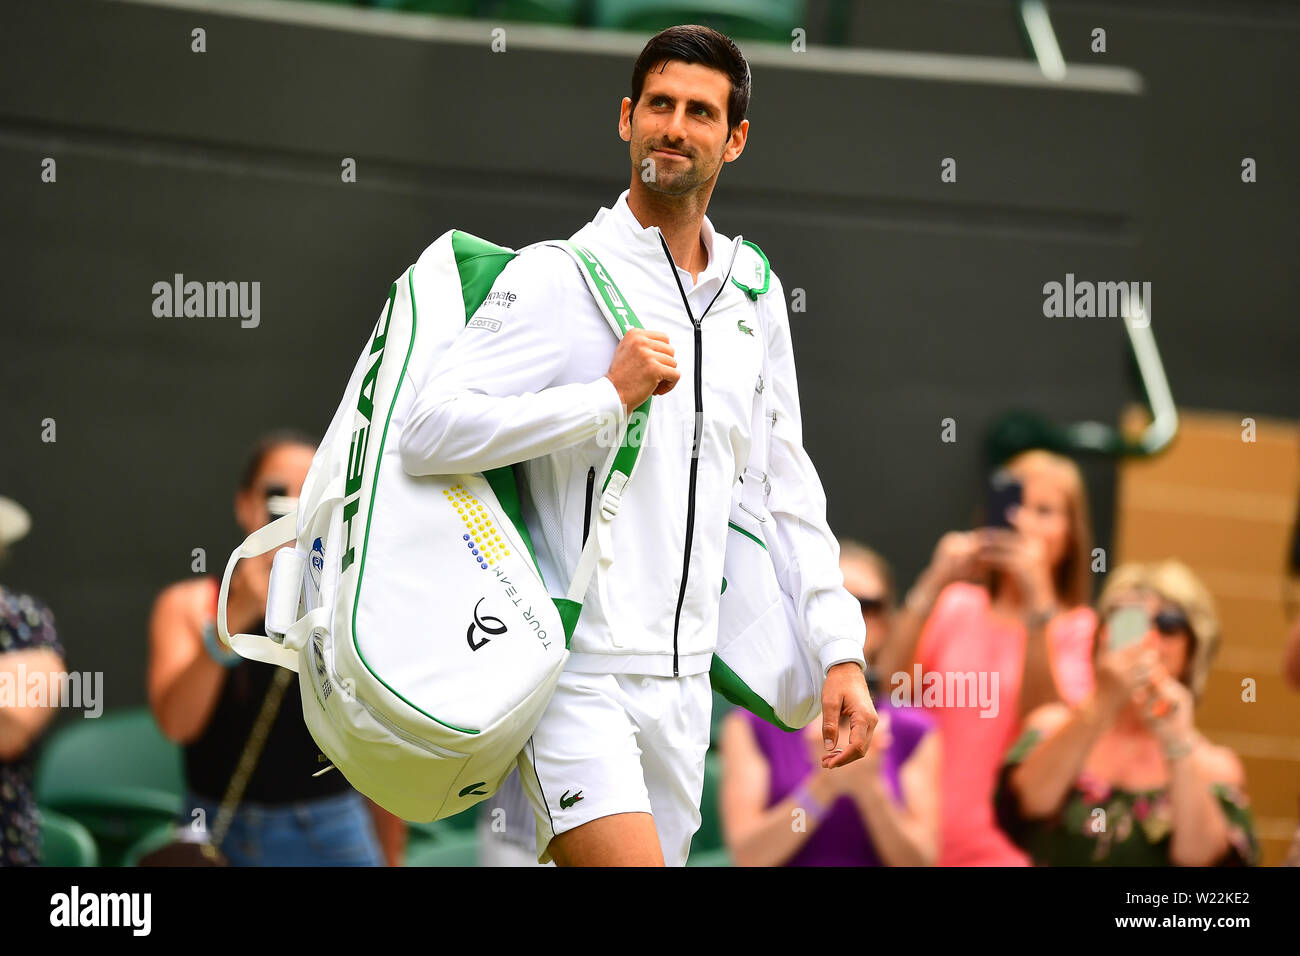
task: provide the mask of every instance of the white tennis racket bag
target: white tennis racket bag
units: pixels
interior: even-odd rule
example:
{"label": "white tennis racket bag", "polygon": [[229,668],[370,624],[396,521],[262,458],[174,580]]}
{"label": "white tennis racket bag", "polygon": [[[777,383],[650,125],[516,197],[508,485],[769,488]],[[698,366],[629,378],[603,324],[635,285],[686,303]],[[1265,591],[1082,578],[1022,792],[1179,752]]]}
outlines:
{"label": "white tennis racket bag", "polygon": [[[475,475],[411,477],[400,464],[399,439],[415,388],[480,305],[515,252],[453,229],[437,239],[390,289],[389,297],[307,476],[296,512],[255,531],[232,556],[220,585],[218,631],[243,657],[282,665],[299,673],[304,722],[321,750],[356,789],[401,818],[426,822],[458,813],[497,790],[544,711],[568,656],[568,646],[592,572],[609,552],[601,553],[621,492],[635,468],[639,448],[624,441],[610,451],[601,506],[566,599],[551,599],[536,566],[511,467]],[[236,562],[286,544],[275,556],[268,593],[266,635],[228,634],[225,599]],[[592,253],[568,242],[557,244],[577,260],[615,335],[639,324]],[[648,415],[649,399],[636,413]]]}

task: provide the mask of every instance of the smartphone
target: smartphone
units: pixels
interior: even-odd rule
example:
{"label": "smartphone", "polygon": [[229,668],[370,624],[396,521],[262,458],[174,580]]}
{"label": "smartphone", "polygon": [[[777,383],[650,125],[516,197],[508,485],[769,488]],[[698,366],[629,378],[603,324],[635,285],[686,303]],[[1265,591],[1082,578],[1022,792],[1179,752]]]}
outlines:
{"label": "smartphone", "polygon": [[1107,618],[1108,634],[1107,649],[1118,650],[1140,641],[1149,629],[1148,615],[1143,607],[1130,605],[1115,609]]}
{"label": "smartphone", "polygon": [[986,508],[986,527],[1009,528],[1013,527],[1010,518],[1011,512],[1022,505],[1023,487],[1020,479],[1005,470],[1000,470],[991,476],[988,486]]}

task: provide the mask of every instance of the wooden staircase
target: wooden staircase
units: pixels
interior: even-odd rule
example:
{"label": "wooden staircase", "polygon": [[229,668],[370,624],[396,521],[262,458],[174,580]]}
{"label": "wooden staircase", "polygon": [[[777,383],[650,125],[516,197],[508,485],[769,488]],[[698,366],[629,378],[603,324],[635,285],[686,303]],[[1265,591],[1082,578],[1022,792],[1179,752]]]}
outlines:
{"label": "wooden staircase", "polygon": [[[1242,758],[1265,865],[1280,864],[1295,832],[1300,794],[1300,693],[1286,686],[1282,674],[1283,645],[1291,623],[1300,611],[1300,585],[1288,579],[1288,559],[1300,488],[1300,423],[1236,413],[1180,411],[1180,432],[1169,450],[1151,460],[1127,460],[1118,465],[1115,552],[1107,558],[1108,571],[1125,562],[1176,558],[1187,564],[1213,592],[1222,624],[1222,642],[1206,692],[1197,712],[1197,725],[1213,742],[1233,748]],[[1125,430],[1139,431],[1148,419],[1144,409],[1131,409],[1124,417]],[[1255,418],[1254,442],[1243,441],[1245,417]],[[1254,680],[1255,702],[1242,701],[1246,679]]]}

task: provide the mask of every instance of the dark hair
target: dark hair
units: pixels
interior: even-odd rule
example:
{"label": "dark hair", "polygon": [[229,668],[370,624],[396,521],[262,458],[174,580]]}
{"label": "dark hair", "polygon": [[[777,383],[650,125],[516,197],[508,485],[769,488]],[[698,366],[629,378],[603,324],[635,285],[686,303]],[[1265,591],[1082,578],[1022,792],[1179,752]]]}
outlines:
{"label": "dark hair", "polygon": [[649,40],[635,62],[632,77],[632,110],[636,107],[642,92],[646,75],[655,66],[664,61],[678,61],[688,64],[700,64],[720,71],[729,78],[731,86],[727,107],[728,132],[732,130],[745,119],[751,95],[751,76],[748,64],[736,44],[727,36],[707,26],[695,25],[678,25],[663,30]]}
{"label": "dark hair", "polygon": [[252,488],[267,457],[275,450],[286,445],[298,445],[315,449],[317,444],[316,440],[302,431],[294,429],[278,429],[263,435],[257,439],[248,458],[240,479],[239,490],[246,491]]}

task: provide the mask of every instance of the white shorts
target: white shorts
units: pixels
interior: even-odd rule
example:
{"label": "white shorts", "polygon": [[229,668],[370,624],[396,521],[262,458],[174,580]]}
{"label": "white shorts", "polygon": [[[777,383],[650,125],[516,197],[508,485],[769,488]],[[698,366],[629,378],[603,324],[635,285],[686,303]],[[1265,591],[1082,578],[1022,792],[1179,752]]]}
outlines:
{"label": "white shorts", "polygon": [[645,811],[653,815],[666,866],[682,866],[686,862],[692,837],[701,823],[700,804],[710,732],[712,693],[708,672],[675,678],[626,674],[589,674],[564,671],[537,728],[519,757],[520,778],[536,818],[538,862],[551,861],[548,845],[554,836],[609,814]]}

